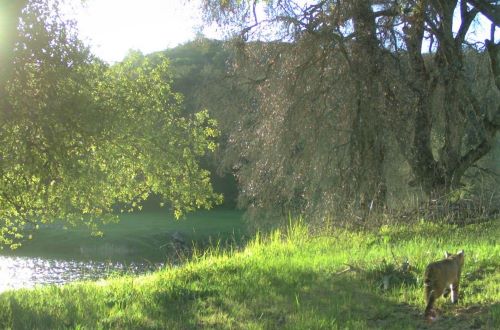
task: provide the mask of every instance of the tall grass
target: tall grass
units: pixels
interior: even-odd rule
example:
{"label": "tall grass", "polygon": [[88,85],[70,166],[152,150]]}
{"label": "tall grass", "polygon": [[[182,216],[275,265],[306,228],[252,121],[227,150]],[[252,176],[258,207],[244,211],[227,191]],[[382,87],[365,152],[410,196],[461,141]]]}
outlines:
{"label": "tall grass", "polygon": [[[441,225],[424,222],[406,226],[385,226],[379,229],[359,231],[332,230],[327,233],[311,235],[306,225],[300,222],[292,224],[285,230],[277,230],[268,235],[257,235],[244,249],[231,251],[215,247],[198,253],[181,267],[168,267],[152,274],[136,277],[122,277],[100,282],[77,283],[59,287],[44,287],[33,290],[19,290],[0,294],[0,328],[26,329],[36,328],[115,329],[195,329],[199,328],[230,329],[405,329],[425,328],[438,329],[500,328],[500,271],[499,220],[487,223],[464,226]],[[465,249],[466,263],[463,269],[461,299],[457,306],[442,299],[438,300],[437,307],[440,317],[432,324],[426,324],[422,318],[423,304],[422,275],[426,264],[441,257],[445,250],[453,251]]]}

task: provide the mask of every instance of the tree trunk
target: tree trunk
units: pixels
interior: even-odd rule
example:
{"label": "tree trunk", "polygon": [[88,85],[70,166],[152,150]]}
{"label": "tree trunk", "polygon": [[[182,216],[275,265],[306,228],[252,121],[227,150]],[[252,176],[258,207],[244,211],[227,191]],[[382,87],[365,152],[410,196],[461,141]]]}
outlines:
{"label": "tree trunk", "polygon": [[357,81],[357,102],[353,119],[353,131],[351,141],[351,165],[354,171],[354,179],[355,193],[358,197],[359,206],[364,210],[370,210],[374,208],[384,208],[386,201],[386,187],[384,173],[384,162],[385,150],[384,145],[382,109],[381,98],[382,92],[380,79],[382,63],[381,53],[376,35],[375,17],[371,6],[368,1],[358,0],[353,3],[353,19],[356,36],[353,46],[353,52],[352,69]]}
{"label": "tree trunk", "polygon": [[[455,1],[434,0],[428,2],[424,0],[418,8],[408,18],[404,29],[412,75],[415,79],[410,84],[417,100],[414,113],[415,127],[412,148],[408,160],[415,178],[414,182],[424,190],[431,198],[440,196],[460,186],[461,180],[467,169],[492,149],[494,136],[499,127],[498,119],[499,111],[490,119],[472,93],[471,86],[465,77],[463,43],[465,32],[454,35],[452,27],[454,10],[459,2]],[[424,28],[426,21],[438,43],[437,53],[434,57],[435,69],[434,75],[430,74],[424,62],[421,49],[424,36]],[[432,153],[431,138],[432,125],[431,118],[431,111],[442,111],[444,120],[444,142],[436,159]],[[464,138],[468,123],[474,127],[483,140],[464,153]],[[467,10],[466,0],[462,0],[461,9],[462,20],[459,31],[466,31],[477,13],[476,9]],[[438,96],[442,98],[439,109],[432,109],[431,99],[436,91],[436,86],[440,86],[442,91]],[[432,5],[431,16],[426,8],[428,3]],[[493,68],[494,77],[498,76]],[[493,59],[492,66],[496,65]]]}

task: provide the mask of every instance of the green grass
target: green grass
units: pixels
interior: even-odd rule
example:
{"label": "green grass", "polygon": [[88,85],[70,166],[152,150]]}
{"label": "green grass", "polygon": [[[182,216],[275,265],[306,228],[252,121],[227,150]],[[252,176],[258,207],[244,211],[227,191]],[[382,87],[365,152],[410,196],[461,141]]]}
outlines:
{"label": "green grass", "polygon": [[103,237],[92,237],[88,229],[81,227],[65,229],[59,224],[43,227],[36,231],[32,240],[25,241],[20,248],[13,251],[6,249],[1,252],[2,254],[60,259],[106,261],[145,261],[158,262],[165,261],[169,253],[172,253],[170,244],[173,233],[179,233],[189,246],[194,242],[200,246],[205,246],[213,242],[243,242],[246,235],[241,211],[220,210],[200,211],[187,215],[186,219],[176,220],[166,211],[146,212],[140,212],[120,215],[120,222],[107,224],[102,227]]}
{"label": "green grass", "polygon": [[[283,231],[276,231],[266,237],[256,236],[243,250],[231,251],[214,248],[198,255],[180,267],[170,267],[152,274],[135,277],[122,277],[100,282],[77,283],[59,287],[44,287],[33,290],[20,290],[0,294],[0,328],[25,329],[39,328],[108,329],[402,329],[500,329],[500,244],[500,220],[463,227],[425,223],[403,226],[385,226],[380,229],[354,232],[339,230],[312,236],[304,225],[296,224]],[[454,251],[465,249],[466,259],[462,277],[461,301],[456,306],[441,298],[436,305],[440,317],[432,324],[425,323],[421,314],[424,308],[422,282],[422,274],[427,263],[441,258],[444,250]],[[407,259],[410,268],[405,271],[402,266]],[[382,284],[385,278],[390,280],[386,290]]]}

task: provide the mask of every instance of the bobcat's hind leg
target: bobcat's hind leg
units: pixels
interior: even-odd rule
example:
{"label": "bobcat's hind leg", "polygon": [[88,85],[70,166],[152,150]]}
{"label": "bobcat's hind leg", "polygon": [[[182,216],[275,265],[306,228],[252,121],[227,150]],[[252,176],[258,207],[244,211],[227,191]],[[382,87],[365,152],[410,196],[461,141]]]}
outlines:
{"label": "bobcat's hind leg", "polygon": [[427,304],[425,309],[424,316],[425,318],[434,317],[435,315],[434,311],[433,310],[433,306],[436,299],[434,290],[430,290],[430,289],[431,288],[426,286],[425,291],[425,296],[426,302]]}
{"label": "bobcat's hind leg", "polygon": [[454,304],[458,303],[459,297],[459,284],[458,282],[451,284],[451,300],[453,304]]}

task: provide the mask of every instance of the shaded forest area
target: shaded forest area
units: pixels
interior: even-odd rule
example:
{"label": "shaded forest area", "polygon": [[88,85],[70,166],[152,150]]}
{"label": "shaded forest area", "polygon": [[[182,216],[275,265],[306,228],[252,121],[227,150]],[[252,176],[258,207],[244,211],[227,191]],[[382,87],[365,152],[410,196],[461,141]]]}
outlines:
{"label": "shaded forest area", "polygon": [[[349,152],[352,142],[352,108],[358,105],[349,84],[354,82],[349,72],[322,72],[317,68],[304,67],[299,80],[295,77],[297,66],[287,71],[297,59],[298,51],[311,46],[281,42],[250,42],[243,45],[238,38],[225,42],[202,38],[163,52],[170,60],[174,90],[184,94],[184,111],[191,113],[200,109],[208,109],[210,115],[218,121],[221,136],[218,153],[208,155],[204,161],[211,171],[215,190],[224,194],[226,206],[236,205],[247,210],[248,217],[259,223],[291,214],[306,214],[311,221],[337,220],[364,221],[373,215],[392,214],[408,219],[421,217],[459,219],[489,217],[499,211],[500,138],[492,134],[491,150],[465,170],[458,184],[454,184],[440,194],[431,194],[419,184],[406,155],[411,147],[411,136],[417,129],[410,110],[384,103],[383,121],[372,119],[366,125],[379,135],[382,157],[378,187],[383,196],[383,202],[367,197],[363,200],[352,167],[353,159]],[[494,114],[498,109],[500,95],[493,84],[489,58],[485,51],[468,48],[463,51],[466,80],[473,82],[472,93],[482,101],[484,114]],[[443,148],[449,139],[447,115],[442,111],[444,86],[437,86],[430,96],[430,140],[432,156],[439,160]],[[478,128],[479,122],[464,122],[461,128],[461,155],[481,144],[481,132]],[[321,60],[318,49],[311,48],[300,58],[302,65]],[[423,58],[429,71],[438,70],[435,63],[435,55],[424,53]],[[368,162],[360,173],[368,180],[376,175]],[[280,82],[295,79],[295,86],[289,87]],[[328,98],[324,94],[325,90],[333,90]],[[364,146],[372,151],[373,144]],[[333,66],[328,70],[342,70]]]}
{"label": "shaded forest area", "polygon": [[[257,102],[250,98],[240,104],[245,108],[244,117],[230,139],[231,151],[227,154],[237,172],[241,203],[257,214],[275,212],[307,214],[312,222],[327,219],[355,221],[396,209],[408,211],[407,199],[416,200],[413,204],[417,209],[430,207],[445,211],[466,208],[489,214],[483,209],[496,208],[495,194],[483,182],[474,186],[481,191],[478,198],[470,178],[480,161],[489,154],[497,143],[496,134],[500,126],[499,42],[495,40],[495,32],[500,23],[498,4],[494,1],[453,0],[381,1],[350,0],[296,1],[230,1],[204,0],[206,21],[218,23],[233,39],[237,56],[232,68],[237,75],[254,88]],[[475,24],[491,27],[483,40],[474,40]]]}

